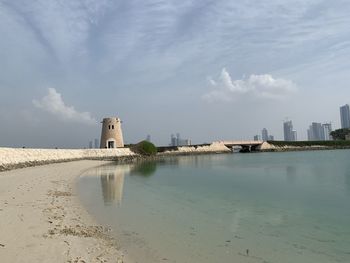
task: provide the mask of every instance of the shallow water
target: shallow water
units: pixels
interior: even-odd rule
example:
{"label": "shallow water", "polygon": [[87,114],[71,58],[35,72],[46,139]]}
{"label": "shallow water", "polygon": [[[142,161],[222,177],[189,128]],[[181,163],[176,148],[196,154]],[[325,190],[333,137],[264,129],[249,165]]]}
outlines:
{"label": "shallow water", "polygon": [[128,165],[110,165],[97,167],[86,172],[78,182],[78,188],[81,199],[86,208],[100,223],[111,227],[121,246],[136,262],[275,262],[350,262],[350,150],[330,151],[242,154],[235,154],[175,157],[162,161]]}

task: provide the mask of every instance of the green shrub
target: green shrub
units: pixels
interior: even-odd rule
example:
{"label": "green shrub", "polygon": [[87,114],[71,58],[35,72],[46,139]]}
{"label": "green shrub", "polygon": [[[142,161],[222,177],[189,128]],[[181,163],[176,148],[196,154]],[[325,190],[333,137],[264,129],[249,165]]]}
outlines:
{"label": "green shrub", "polygon": [[148,141],[142,141],[137,144],[132,146],[131,145],[131,150],[137,153],[142,155],[146,155],[149,156],[154,155],[157,153],[157,149],[155,145],[152,143]]}
{"label": "green shrub", "polygon": [[339,129],[331,132],[330,135],[336,140],[346,140],[346,136],[350,134],[350,129],[346,128],[342,128],[344,129]]}

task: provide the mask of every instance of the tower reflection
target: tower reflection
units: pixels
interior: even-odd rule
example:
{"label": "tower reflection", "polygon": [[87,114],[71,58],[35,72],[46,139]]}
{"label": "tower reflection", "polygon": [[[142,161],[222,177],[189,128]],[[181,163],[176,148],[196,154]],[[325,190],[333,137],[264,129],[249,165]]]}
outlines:
{"label": "tower reflection", "polygon": [[116,166],[117,165],[109,165],[107,166],[102,166],[97,169],[97,173],[100,177],[100,180],[102,189],[104,204],[109,205],[115,204],[120,205],[122,201],[125,175],[127,173],[131,170],[129,165],[124,166],[120,165]]}

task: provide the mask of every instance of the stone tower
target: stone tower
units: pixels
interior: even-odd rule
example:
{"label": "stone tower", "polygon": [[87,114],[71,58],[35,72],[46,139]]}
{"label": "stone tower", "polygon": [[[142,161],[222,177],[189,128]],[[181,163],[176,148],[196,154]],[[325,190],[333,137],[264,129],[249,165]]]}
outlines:
{"label": "stone tower", "polygon": [[100,148],[113,148],[124,147],[123,137],[122,132],[121,125],[121,121],[119,118],[115,117],[110,117],[112,118],[104,118],[102,122],[102,128],[100,144]]}

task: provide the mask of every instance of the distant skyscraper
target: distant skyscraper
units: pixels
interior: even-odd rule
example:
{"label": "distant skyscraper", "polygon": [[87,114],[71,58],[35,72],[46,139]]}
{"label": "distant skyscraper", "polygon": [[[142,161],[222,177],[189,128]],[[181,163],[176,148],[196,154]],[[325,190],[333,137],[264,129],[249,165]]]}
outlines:
{"label": "distant skyscraper", "polygon": [[181,137],[179,133],[177,133],[175,137],[174,134],[171,134],[171,139],[170,146],[184,146],[191,145],[191,140],[189,139],[181,139]]}
{"label": "distant skyscraper", "polygon": [[93,143],[91,140],[89,143],[89,149],[92,149]]}
{"label": "distant skyscraper", "polygon": [[332,124],[330,123],[324,123],[326,124],[322,124],[323,129],[324,133],[324,140],[331,140],[333,139],[331,135],[330,134],[332,131]]}
{"label": "distant skyscraper", "polygon": [[151,135],[147,135],[146,140],[146,141],[151,142]]}
{"label": "distant skyscraper", "polygon": [[292,121],[285,121],[283,126],[284,130],[284,140],[287,141],[296,141],[297,139],[297,134],[296,130],[293,130],[293,126]]}
{"label": "distant skyscraper", "polygon": [[177,140],[175,136],[173,135],[175,134],[171,134],[171,141],[170,146],[177,146]]}
{"label": "distant skyscraper", "polygon": [[254,137],[254,141],[259,141],[260,140],[260,136],[259,135],[255,135]]}
{"label": "distant skyscraper", "polygon": [[181,141],[180,134],[181,133],[177,133],[176,136],[176,145],[179,146],[180,144],[180,139]]}
{"label": "distant skyscraper", "polygon": [[324,132],[322,126],[322,125],[323,124],[314,122],[310,125],[308,134],[309,140],[313,141],[317,141],[324,140]]}
{"label": "distant skyscraper", "polygon": [[345,105],[340,107],[340,112],[341,124],[341,128],[350,128],[350,112],[349,105],[347,104]]}
{"label": "distant skyscraper", "polygon": [[274,136],[273,135],[269,135],[268,140],[270,141],[274,141]]}
{"label": "distant skyscraper", "polygon": [[308,136],[308,140],[311,141],[321,141],[330,140],[330,133],[332,130],[331,123],[327,123],[323,124],[314,122],[309,126],[308,132],[307,130]]}
{"label": "distant skyscraper", "polygon": [[264,141],[268,141],[269,137],[268,132],[266,128],[263,128],[262,131],[262,140]]}

